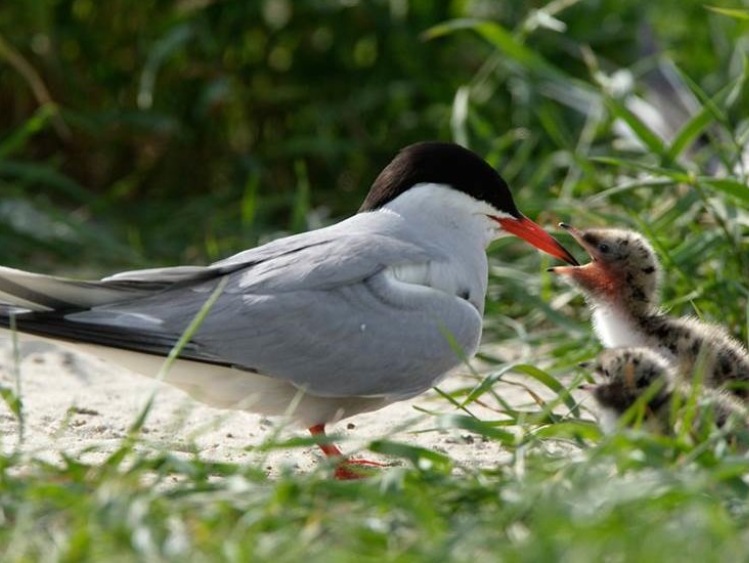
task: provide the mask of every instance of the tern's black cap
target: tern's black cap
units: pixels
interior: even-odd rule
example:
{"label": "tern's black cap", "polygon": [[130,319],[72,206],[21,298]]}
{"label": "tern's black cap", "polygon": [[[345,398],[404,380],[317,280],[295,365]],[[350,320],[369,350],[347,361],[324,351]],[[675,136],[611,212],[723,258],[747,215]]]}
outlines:
{"label": "tern's black cap", "polygon": [[421,142],[403,148],[375,180],[359,212],[373,211],[389,203],[415,185],[421,183],[435,183],[448,185],[471,196],[476,199],[485,201],[498,210],[516,217],[521,216],[514,202],[507,184],[491,166],[475,153],[454,143],[436,142]]}

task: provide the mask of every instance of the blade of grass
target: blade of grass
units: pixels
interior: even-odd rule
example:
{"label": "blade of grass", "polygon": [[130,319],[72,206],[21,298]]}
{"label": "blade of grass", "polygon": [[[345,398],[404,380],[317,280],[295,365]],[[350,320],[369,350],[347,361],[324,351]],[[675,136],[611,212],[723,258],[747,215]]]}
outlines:
{"label": "blade of grass", "polygon": [[671,142],[667,153],[669,161],[674,161],[680,157],[686,149],[690,147],[702,133],[706,129],[715,122],[715,116],[709,106],[703,106],[698,113],[693,116],[684,124]]}
{"label": "blade of grass", "polygon": [[15,448],[20,449],[24,442],[25,432],[25,417],[23,408],[22,393],[21,362],[19,341],[15,315],[11,314],[9,317],[9,330],[11,335],[12,357],[12,364],[11,369],[15,385],[15,390],[13,390],[0,386],[0,395],[17,420],[18,424],[17,444]]}
{"label": "blade of grass", "polygon": [[698,177],[695,181],[699,184],[704,185],[714,190],[737,199],[745,204],[749,204],[749,186],[742,182],[729,178]]}
{"label": "blade of grass", "polygon": [[445,429],[456,428],[469,431],[509,446],[514,446],[516,442],[515,436],[511,433],[500,429],[494,424],[468,416],[455,414],[446,414],[440,416],[437,421],[439,427]]}
{"label": "blade of grass", "polygon": [[749,21],[749,10],[745,9],[727,8],[715,6],[707,6],[703,6],[708,10],[718,14],[741,20],[745,20]]}
{"label": "blade of grass", "polygon": [[570,410],[573,413],[579,417],[578,404],[566,388],[548,373],[530,364],[519,364],[514,366],[514,370],[524,374],[534,379],[554,392]]}
{"label": "blade of grass", "polygon": [[636,115],[626,107],[623,103],[616,99],[608,96],[605,100],[606,106],[614,117],[621,119],[631,130],[637,139],[651,152],[659,157],[666,166],[672,165],[673,161],[670,157],[669,152],[660,137],[654,132]]}
{"label": "blade of grass", "polygon": [[625,167],[649,173],[658,176],[668,178],[673,182],[684,183],[688,183],[693,179],[687,172],[679,168],[672,168],[661,166],[652,165],[638,160],[618,157],[591,157],[592,161],[613,166]]}
{"label": "blade of grass", "polygon": [[4,159],[13,153],[23,148],[29,139],[39,132],[43,130],[53,115],[56,115],[57,109],[50,105],[43,105],[28,119],[24,123],[9,134],[5,138],[0,144],[0,159]]}
{"label": "blade of grass", "polygon": [[425,448],[393,441],[389,440],[377,440],[370,443],[369,448],[372,452],[404,459],[408,460],[416,469],[437,469],[447,472],[452,468],[452,459],[447,455]]}

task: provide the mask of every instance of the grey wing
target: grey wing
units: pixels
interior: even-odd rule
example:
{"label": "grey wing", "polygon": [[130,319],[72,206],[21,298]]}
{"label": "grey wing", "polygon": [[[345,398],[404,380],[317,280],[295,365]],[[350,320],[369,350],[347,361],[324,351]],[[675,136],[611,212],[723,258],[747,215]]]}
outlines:
{"label": "grey wing", "polygon": [[[390,275],[389,266],[440,260],[439,253],[386,236],[369,234],[338,237],[279,253],[273,258],[227,273],[230,280],[190,343],[208,362],[219,358],[222,362],[289,381],[319,396],[410,396],[431,387],[438,378],[475,350],[481,330],[481,315],[469,303],[446,293],[420,285],[400,282]],[[113,319],[121,327],[135,327],[149,319],[171,334],[179,335],[211,293],[214,280],[125,304],[101,308],[72,316],[77,321],[105,324]]]}
{"label": "grey wing", "polygon": [[391,236],[367,232],[348,232],[341,228],[343,223],[328,228],[279,239],[259,247],[247,250],[206,267],[186,266],[129,271],[105,278],[101,281],[113,287],[134,289],[151,286],[158,289],[200,286],[202,282],[229,275],[230,287],[237,286],[244,291],[288,290],[344,284],[359,280],[385,267],[396,264],[421,263],[445,258],[444,254],[436,248],[408,243]]}
{"label": "grey wing", "polygon": [[399,282],[383,270],[361,281],[338,287],[264,294],[243,294],[240,303],[228,298],[219,301],[194,338],[195,342],[217,356],[260,373],[287,380],[315,395],[324,396],[386,396],[392,398],[405,398],[422,392],[431,387],[446,373],[475,352],[481,333],[481,314],[466,301],[432,288]]}
{"label": "grey wing", "polygon": [[251,267],[238,270],[231,274],[231,283],[240,293],[259,293],[322,289],[329,289],[358,282],[390,266],[405,264],[416,264],[445,259],[444,255],[436,249],[419,246],[384,235],[369,234],[345,236],[322,242],[313,243],[308,246],[280,254],[272,259],[255,264]]}
{"label": "grey wing", "polygon": [[[389,236],[364,234],[298,241],[307,244],[277,245],[275,256],[262,260],[218,264],[207,268],[214,271],[215,279],[206,279],[207,271],[184,271],[186,279],[158,270],[130,273],[109,279],[120,284],[155,283],[180,278],[172,287],[132,300],[67,314],[54,328],[55,336],[62,337],[68,329],[75,339],[165,355],[204,304],[221,277],[228,277],[225,289],[183,354],[186,358],[235,366],[288,380],[319,395],[397,395],[418,393],[429,387],[437,377],[459,362],[459,355],[449,349],[444,351],[446,340],[439,323],[472,329],[470,337],[459,337],[473,348],[478,314],[468,306],[468,321],[455,322],[450,308],[455,298],[423,286],[408,284],[396,292],[387,276],[388,266],[421,263],[444,258],[437,252]],[[440,357],[426,368],[416,351],[442,347]],[[429,308],[444,299],[436,316]],[[448,317],[446,321],[435,320],[440,316]],[[33,328],[39,330],[39,318]],[[413,374],[410,380],[403,373]]]}
{"label": "grey wing", "polygon": [[[43,336],[165,355],[170,351],[191,319],[196,315],[219,279],[228,277],[227,294],[243,290],[239,286],[258,285],[279,287],[317,278],[323,283],[344,283],[352,276],[356,277],[366,271],[364,256],[356,257],[361,241],[350,244],[336,236],[336,229],[328,228],[282,239],[244,252],[207,267],[184,266],[124,272],[98,281],[83,281],[0,267],[0,327],[14,325],[19,330]],[[402,252],[405,260],[420,256],[420,249],[406,245],[402,247],[384,245],[391,251],[383,258],[385,262]],[[221,362],[215,355],[199,349],[191,344],[183,354],[202,361]],[[344,261],[354,257],[351,268],[337,269],[334,265],[338,259]],[[189,319],[182,324],[164,321],[176,318]],[[292,271],[286,271],[290,262],[297,266]],[[325,263],[324,256],[338,256]]]}

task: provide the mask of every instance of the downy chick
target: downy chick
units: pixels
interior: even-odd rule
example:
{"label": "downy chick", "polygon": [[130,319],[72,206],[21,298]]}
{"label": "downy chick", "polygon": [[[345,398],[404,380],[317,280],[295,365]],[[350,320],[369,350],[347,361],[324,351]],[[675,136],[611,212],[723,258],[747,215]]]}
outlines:
{"label": "downy chick", "polygon": [[654,348],[673,362],[682,377],[690,379],[698,372],[704,379],[704,385],[712,387],[723,387],[741,398],[749,398],[749,353],[743,345],[733,338],[721,327],[690,317],[672,317],[661,311],[658,302],[661,271],[656,254],[649,242],[638,232],[616,229],[590,229],[581,231],[565,224],[561,224],[590,255],[592,261],[582,266],[569,266],[550,268],[553,272],[566,276],[583,292],[593,311],[593,327],[600,341],[606,348],[641,346]]}
{"label": "downy chick", "polygon": [[[682,379],[669,361],[651,348],[614,348],[603,351],[591,367],[596,375],[604,380],[600,383],[581,386],[585,390],[590,391],[600,410],[599,421],[604,431],[610,433],[615,430],[622,416],[640,400],[644,402],[644,412],[643,421],[646,427],[657,432],[668,434],[673,432],[675,422],[679,420],[678,411],[693,400],[694,389]],[[692,430],[698,434],[707,429],[706,424],[714,424],[721,428],[731,424],[731,428],[741,432],[749,429],[749,413],[739,401],[725,392],[708,388],[701,388],[696,398],[697,413],[692,422]]]}

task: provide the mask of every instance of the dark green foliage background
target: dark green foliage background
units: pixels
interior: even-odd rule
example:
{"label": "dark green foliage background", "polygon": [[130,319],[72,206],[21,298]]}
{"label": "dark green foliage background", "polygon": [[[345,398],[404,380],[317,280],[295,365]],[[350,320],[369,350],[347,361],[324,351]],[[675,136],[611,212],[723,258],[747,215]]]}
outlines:
{"label": "dark green foliage background", "polygon": [[[35,67],[58,106],[69,135],[46,126],[13,157],[56,171],[79,187],[77,199],[27,175],[2,170],[2,191],[79,212],[114,239],[122,240],[124,230],[143,244],[138,258],[143,261],[205,259],[207,239],[217,240],[221,252],[247,247],[264,231],[307,227],[293,211],[300,184],[309,180],[311,207],[326,205],[336,217],[354,211],[378,169],[403,145],[423,138],[449,138],[449,103],[456,88],[473,74],[489,49],[474,38],[421,41],[419,33],[450,16],[449,3],[416,2],[400,16],[386,2],[358,3],[306,1],[296,2],[116,2],[105,4],[84,0],[70,2],[35,1],[3,7],[4,38]],[[39,107],[25,79],[9,65],[1,65],[0,130],[7,132],[24,124]],[[2,254],[18,264],[27,260],[3,243]],[[126,264],[134,258],[106,253],[102,258]]]}
{"label": "dark green foliage background", "polygon": [[[539,2],[399,1],[159,1],[29,0],[0,6],[0,31],[6,47],[0,61],[0,140],[26,126],[41,104],[30,79],[11,63],[9,49],[31,66],[60,113],[0,156],[0,196],[19,199],[74,233],[64,237],[36,236],[5,223],[0,229],[0,263],[92,269],[211,260],[254,244],[263,233],[312,227],[308,211],[322,208],[334,218],[353,212],[377,172],[401,146],[422,139],[452,139],[451,108],[457,89],[465,84],[475,88],[468,142],[501,169],[521,150],[525,158],[508,173],[521,199],[533,199],[529,213],[543,207],[575,159],[567,156],[584,116],[561,106],[538,89],[538,76],[509,57],[492,58],[492,45],[469,30],[427,40],[423,32],[451,18],[480,17],[496,20],[570,77],[590,80],[581,48],[589,48],[610,68],[629,67],[643,57],[645,23],[684,71],[711,92],[725,83],[733,36],[742,33],[738,23],[706,12],[699,2],[594,1],[574,3],[562,13],[567,29],[561,33],[528,22]],[[717,35],[710,32],[719,17],[723,42],[705,50]],[[557,137],[544,130],[551,114],[559,129]]]}

